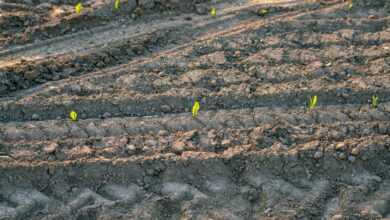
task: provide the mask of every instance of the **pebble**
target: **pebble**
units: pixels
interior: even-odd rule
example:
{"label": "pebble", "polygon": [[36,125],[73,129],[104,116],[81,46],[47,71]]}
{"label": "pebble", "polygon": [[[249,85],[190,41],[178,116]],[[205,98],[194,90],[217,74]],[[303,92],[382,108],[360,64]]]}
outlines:
{"label": "pebble", "polygon": [[271,208],[267,208],[264,212],[264,214],[269,214],[273,211],[272,210]]}
{"label": "pebble", "polygon": [[370,15],[369,14],[368,19],[378,19],[378,16],[376,15]]}
{"label": "pebble", "polygon": [[349,155],[348,160],[352,163],[356,161],[356,157],[354,156],[350,156]]}
{"label": "pebble", "polygon": [[342,160],[346,159],[346,154],[342,152],[338,154],[338,157],[341,161]]}
{"label": "pebble", "polygon": [[343,150],[345,147],[345,143],[341,142],[342,143],[338,143],[335,147],[336,150]]}
{"label": "pebble", "polygon": [[343,216],[339,214],[334,215],[331,219],[332,220],[339,220],[343,219]]}
{"label": "pebble", "polygon": [[214,139],[217,135],[215,130],[213,129],[211,129],[208,133],[207,135],[209,139]]}
{"label": "pebble", "polygon": [[70,89],[70,91],[77,94],[81,92],[81,86],[76,84],[72,84],[74,85],[71,85],[69,89]]}
{"label": "pebble", "polygon": [[126,146],[126,148],[128,151],[132,151],[136,150],[136,147],[134,145],[130,144]]}
{"label": "pebble", "polygon": [[173,148],[174,152],[179,153],[183,152],[184,150],[185,152],[185,145],[186,145],[184,141],[179,140],[175,142],[174,142],[172,146],[172,150]]}
{"label": "pebble", "polygon": [[207,6],[204,4],[196,4],[195,7],[195,12],[200,15],[204,15],[207,14],[208,10]]}
{"label": "pebble", "polygon": [[196,130],[190,130],[192,131],[188,131],[182,134],[183,141],[184,140],[189,140],[196,136],[198,134]]}
{"label": "pebble", "polygon": [[160,130],[158,133],[159,136],[167,136],[168,135],[168,131],[164,130]]}
{"label": "pebble", "polygon": [[358,148],[353,148],[351,152],[352,155],[355,156],[359,155],[360,151]]}
{"label": "pebble", "polygon": [[314,157],[315,159],[319,159],[322,158],[323,154],[323,152],[321,151],[317,151],[316,153],[315,151]]}
{"label": "pebble", "polygon": [[161,108],[162,112],[167,113],[171,111],[171,107],[168,105],[162,105]]}
{"label": "pebble", "polygon": [[154,170],[152,169],[146,169],[146,174],[150,176],[154,175]]}
{"label": "pebble", "polygon": [[49,154],[55,152],[56,148],[57,150],[58,144],[53,142],[53,143],[48,144],[50,145],[45,146],[43,150],[44,150],[45,153]]}
{"label": "pebble", "polygon": [[53,6],[49,3],[43,3],[39,4],[37,7],[36,5],[36,9],[41,10],[48,10]]}
{"label": "pebble", "polygon": [[144,142],[146,143],[145,144],[149,145],[147,146],[156,147],[158,144],[158,142],[154,140],[148,140]]}
{"label": "pebble", "polygon": [[225,147],[229,145],[231,145],[231,140],[227,139],[223,139],[225,140],[222,140],[221,144],[224,148]]}
{"label": "pebble", "polygon": [[102,117],[103,119],[111,117],[111,113],[107,112],[105,112]]}
{"label": "pebble", "polygon": [[387,134],[388,132],[388,126],[384,124],[378,124],[378,129],[380,134]]}
{"label": "pebble", "polygon": [[39,120],[39,118],[40,118],[38,114],[34,113],[32,116],[32,120]]}

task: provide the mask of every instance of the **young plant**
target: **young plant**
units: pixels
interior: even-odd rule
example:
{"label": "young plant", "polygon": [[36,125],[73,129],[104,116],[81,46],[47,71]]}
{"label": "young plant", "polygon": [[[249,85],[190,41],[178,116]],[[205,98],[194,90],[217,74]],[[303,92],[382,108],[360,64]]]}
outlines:
{"label": "young plant", "polygon": [[315,96],[311,96],[309,101],[308,108],[310,110],[314,109],[316,107],[317,103],[317,95],[313,95]]}
{"label": "young plant", "polygon": [[197,115],[200,108],[200,102],[197,100],[195,100],[195,101],[192,108],[192,116],[194,119]]}
{"label": "young plant", "polygon": [[73,121],[77,121],[78,117],[78,115],[76,111],[71,111],[69,115],[70,119]]}
{"label": "young plant", "polygon": [[76,4],[75,9],[76,13],[80,14],[83,9],[82,3],[80,2]]}
{"label": "young plant", "polygon": [[120,2],[121,4],[120,0],[115,0],[114,8],[117,10],[120,8]]}
{"label": "young plant", "polygon": [[374,109],[376,109],[378,106],[379,97],[377,95],[373,95],[371,98],[371,107]]}
{"label": "young plant", "polygon": [[268,14],[268,10],[263,8],[264,9],[259,9],[258,11],[258,15],[262,16],[266,16]]}
{"label": "young plant", "polygon": [[212,7],[214,8],[211,8],[210,15],[211,13],[211,17],[216,17],[217,11],[216,13],[216,8]]}
{"label": "young plant", "polygon": [[347,7],[349,11],[352,10],[353,6],[353,2],[354,1],[350,0]]}

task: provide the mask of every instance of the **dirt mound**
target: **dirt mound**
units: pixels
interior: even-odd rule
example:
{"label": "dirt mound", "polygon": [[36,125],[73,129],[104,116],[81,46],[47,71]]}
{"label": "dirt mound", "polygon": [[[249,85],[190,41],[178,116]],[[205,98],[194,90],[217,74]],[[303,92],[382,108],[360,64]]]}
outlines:
{"label": "dirt mound", "polygon": [[[390,74],[390,43],[389,16],[380,5],[368,5],[368,0],[353,3],[371,9],[349,8],[348,2],[334,1],[308,3],[299,1],[275,1],[266,5],[255,1],[238,0],[223,2],[179,1],[140,1],[141,7],[135,10],[135,1],[121,1],[123,8],[114,11],[112,1],[85,1],[82,14],[75,14],[72,1],[31,1],[5,2],[0,5],[5,12],[0,19],[0,75],[0,220],[48,219],[197,219],[239,220],[254,219],[390,219]],[[200,110],[197,117],[192,117],[191,109],[195,100],[200,100]],[[318,104],[309,111],[308,102],[313,95],[318,97]],[[69,119],[70,110],[79,113],[76,122]],[[217,17],[209,16],[210,7],[216,7]]]}

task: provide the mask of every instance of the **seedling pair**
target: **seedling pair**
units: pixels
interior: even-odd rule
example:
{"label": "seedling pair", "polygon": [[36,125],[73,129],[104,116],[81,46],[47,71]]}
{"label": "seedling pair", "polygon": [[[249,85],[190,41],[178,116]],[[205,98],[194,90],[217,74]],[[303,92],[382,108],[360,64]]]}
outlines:
{"label": "seedling pair", "polygon": [[[76,13],[80,14],[82,12],[83,8],[83,6],[81,2],[80,2],[75,5],[75,9]],[[114,7],[117,11],[120,7],[121,1],[122,0],[115,0]]]}
{"label": "seedling pair", "polygon": [[[309,101],[308,108],[310,110],[314,109],[316,107],[318,98],[317,97],[316,95],[312,96],[311,96]],[[377,95],[373,95],[371,98],[371,108],[376,109],[378,107],[379,97]]]}
{"label": "seedling pair", "polygon": [[[200,104],[199,100],[196,100],[193,105],[192,110],[192,117],[197,117],[198,112],[200,108]],[[69,118],[73,121],[77,121],[78,120],[78,116],[77,112],[72,110],[69,114]]]}

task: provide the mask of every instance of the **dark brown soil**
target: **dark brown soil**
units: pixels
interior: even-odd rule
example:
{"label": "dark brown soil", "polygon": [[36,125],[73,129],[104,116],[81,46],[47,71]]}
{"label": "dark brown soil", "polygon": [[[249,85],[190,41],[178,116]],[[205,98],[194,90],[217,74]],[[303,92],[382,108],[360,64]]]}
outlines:
{"label": "dark brown soil", "polygon": [[[389,7],[386,1],[356,0],[350,10],[345,1],[275,1],[267,6],[257,1],[235,0],[220,2],[198,1],[141,1],[138,9],[133,1],[122,1],[120,10],[113,10],[113,1],[84,1],[84,10],[80,15],[74,12],[75,1],[53,1],[22,0],[0,2],[0,167],[0,220],[81,219],[105,220],[112,219],[192,219],[196,220],[313,219],[390,219],[390,48]],[[191,117],[191,107],[197,98],[201,104],[197,118]],[[308,111],[307,104],[312,95],[318,95],[318,106]],[[73,110],[78,112],[78,121],[71,121],[68,114]],[[217,15],[214,19],[208,14],[211,7],[217,7]],[[256,12],[265,7],[270,12],[262,17]],[[378,106],[373,107],[372,95],[379,96]]]}

